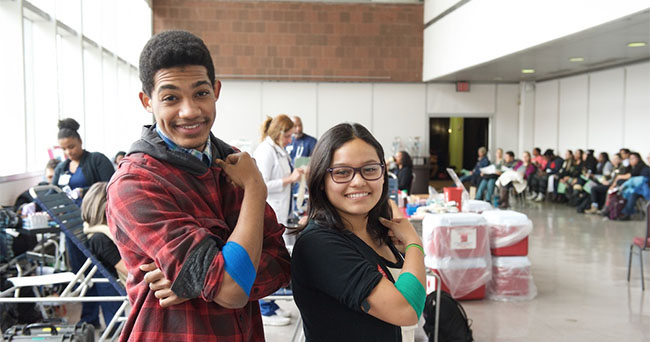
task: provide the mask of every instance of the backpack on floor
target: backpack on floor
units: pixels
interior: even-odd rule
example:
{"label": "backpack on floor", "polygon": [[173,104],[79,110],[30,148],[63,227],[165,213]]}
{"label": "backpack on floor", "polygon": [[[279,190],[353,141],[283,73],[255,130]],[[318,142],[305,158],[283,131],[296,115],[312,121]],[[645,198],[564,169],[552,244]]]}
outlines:
{"label": "backpack on floor", "polygon": [[568,206],[569,205],[573,207],[577,207],[583,202],[585,198],[590,198],[589,194],[583,191],[574,190],[569,198],[568,202]]}
{"label": "backpack on floor", "polygon": [[[474,341],[471,328],[471,323],[467,318],[467,316],[461,304],[448,293],[442,290],[440,301],[439,328],[438,339],[439,342],[469,342]],[[436,300],[436,293],[435,291],[427,295],[423,314],[425,321],[423,328],[430,342],[434,341],[434,333],[436,326],[435,318]]]}
{"label": "backpack on floor", "polygon": [[622,212],[625,205],[625,199],[617,191],[608,195],[608,216],[610,220],[615,220],[622,216]]}
{"label": "backpack on floor", "polygon": [[576,209],[578,213],[584,213],[586,210],[591,208],[591,206],[592,202],[590,197],[588,196],[584,197],[581,202],[577,205]]}

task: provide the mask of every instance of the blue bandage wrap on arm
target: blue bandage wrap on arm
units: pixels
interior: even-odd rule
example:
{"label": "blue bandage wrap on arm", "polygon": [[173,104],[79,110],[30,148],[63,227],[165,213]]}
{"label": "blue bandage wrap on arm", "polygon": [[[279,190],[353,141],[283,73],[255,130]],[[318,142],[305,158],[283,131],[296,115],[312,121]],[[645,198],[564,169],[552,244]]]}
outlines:
{"label": "blue bandage wrap on arm", "polygon": [[419,320],[424,309],[426,298],[426,291],[420,282],[412,273],[404,272],[398,278],[394,285],[415,311]]}
{"label": "blue bandage wrap on arm", "polygon": [[248,297],[256,277],[256,272],[252,262],[246,250],[242,246],[235,242],[229,241],[223,247],[221,252],[224,259],[225,270],[242,289],[243,289]]}

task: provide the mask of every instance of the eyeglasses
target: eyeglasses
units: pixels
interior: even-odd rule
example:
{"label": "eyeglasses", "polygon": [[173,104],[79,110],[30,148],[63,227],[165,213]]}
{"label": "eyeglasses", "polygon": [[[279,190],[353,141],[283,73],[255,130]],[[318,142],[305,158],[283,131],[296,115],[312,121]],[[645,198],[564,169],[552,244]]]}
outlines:
{"label": "eyeglasses", "polygon": [[384,171],[385,165],[381,163],[371,163],[358,168],[349,167],[345,166],[329,168],[327,170],[330,174],[333,182],[341,184],[342,183],[347,183],[353,180],[358,171],[362,178],[368,181],[372,181],[380,179],[384,175]]}

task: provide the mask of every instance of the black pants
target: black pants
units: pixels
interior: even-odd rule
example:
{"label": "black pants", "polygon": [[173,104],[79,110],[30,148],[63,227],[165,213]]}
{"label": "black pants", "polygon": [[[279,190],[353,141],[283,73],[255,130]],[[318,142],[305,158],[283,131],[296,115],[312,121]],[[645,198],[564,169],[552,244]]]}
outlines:
{"label": "black pants", "polygon": [[592,203],[596,203],[598,204],[598,208],[602,209],[605,203],[607,197],[607,193],[609,186],[605,185],[596,185],[591,188],[591,194],[590,192],[591,201]]}
{"label": "black pants", "polygon": [[531,178],[529,184],[530,189],[535,192],[544,194],[546,191],[548,179],[549,175],[545,174],[541,176],[536,174],[535,174],[531,176]]}

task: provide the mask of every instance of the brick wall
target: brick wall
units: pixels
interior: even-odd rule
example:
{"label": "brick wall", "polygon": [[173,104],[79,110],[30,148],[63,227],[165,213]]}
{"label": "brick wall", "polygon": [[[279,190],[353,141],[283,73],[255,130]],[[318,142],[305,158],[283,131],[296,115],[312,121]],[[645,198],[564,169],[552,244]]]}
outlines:
{"label": "brick wall", "polygon": [[172,29],[182,29],[190,31],[202,37],[211,51],[217,72],[222,79],[263,79],[327,81],[420,82],[422,78],[423,24],[423,4],[329,3],[278,1],[153,0],[154,32]]}

